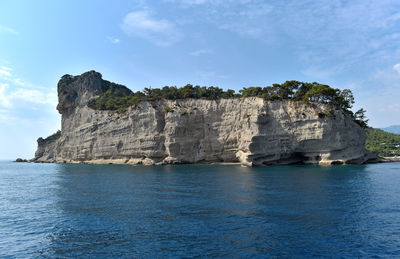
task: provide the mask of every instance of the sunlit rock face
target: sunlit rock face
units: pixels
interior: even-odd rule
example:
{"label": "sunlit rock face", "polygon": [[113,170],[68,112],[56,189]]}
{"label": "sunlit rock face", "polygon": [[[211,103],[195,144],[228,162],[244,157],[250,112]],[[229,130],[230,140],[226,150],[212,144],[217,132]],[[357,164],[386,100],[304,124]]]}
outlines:
{"label": "sunlit rock face", "polygon": [[[78,76],[63,76],[58,85],[58,93],[59,103],[57,107],[62,116],[62,124],[61,135],[57,140],[49,141],[38,140],[38,149],[33,160],[38,162],[79,163],[163,164],[188,163],[238,162],[244,165],[294,164],[298,163],[313,164],[345,164],[366,162],[370,157],[364,146],[366,136],[363,130],[347,115],[342,110],[336,109],[324,104],[305,104],[293,101],[266,101],[260,98],[243,98],[212,100],[195,99],[169,100],[161,100],[153,102],[142,102],[123,113],[109,111],[93,110],[87,106],[88,102],[108,89],[109,82],[102,79],[100,73],[91,71]],[[126,88],[127,94],[131,91]]]}

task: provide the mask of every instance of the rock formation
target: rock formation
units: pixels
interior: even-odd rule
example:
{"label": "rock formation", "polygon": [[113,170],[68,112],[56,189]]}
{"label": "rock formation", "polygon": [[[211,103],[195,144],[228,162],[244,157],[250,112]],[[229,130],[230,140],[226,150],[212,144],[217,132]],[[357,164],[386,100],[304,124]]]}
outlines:
{"label": "rock formation", "polygon": [[[371,157],[364,147],[366,135],[363,129],[359,126],[343,111],[321,103],[306,104],[294,101],[268,101],[256,97],[213,100],[195,99],[144,101],[122,113],[112,111],[94,110],[88,107],[88,102],[108,89],[111,83],[102,79],[100,73],[91,71],[78,76],[63,76],[58,85],[58,93],[59,103],[57,107],[62,116],[62,124],[60,137],[45,140],[39,137],[37,150],[33,161],[40,162],[75,163],[102,163],[143,164],[148,165],[157,164],[235,162],[250,166],[255,165],[288,164],[296,163],[315,164],[357,164],[365,162]],[[128,93],[129,89],[116,85]]]}

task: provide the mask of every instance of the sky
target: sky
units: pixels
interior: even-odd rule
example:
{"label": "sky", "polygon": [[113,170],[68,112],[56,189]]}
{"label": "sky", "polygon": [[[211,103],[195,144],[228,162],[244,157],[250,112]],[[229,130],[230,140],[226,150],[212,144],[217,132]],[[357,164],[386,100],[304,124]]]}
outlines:
{"label": "sky", "polygon": [[288,0],[282,1],[230,0],[162,0],[158,1],[58,0],[1,0],[0,5],[0,159],[32,158],[37,145],[36,138],[48,136],[60,129],[61,118],[56,110],[57,98],[57,83],[63,74],[78,75],[90,70],[101,72],[104,79],[125,85],[136,92],[150,86],[154,88],[169,85],[183,86],[188,83],[236,90],[250,86],[265,86],[290,80],[318,82],[342,89],[349,88],[354,92],[356,103],[353,109],[366,108],[370,126],[383,127],[400,123],[400,1],[396,0]]}

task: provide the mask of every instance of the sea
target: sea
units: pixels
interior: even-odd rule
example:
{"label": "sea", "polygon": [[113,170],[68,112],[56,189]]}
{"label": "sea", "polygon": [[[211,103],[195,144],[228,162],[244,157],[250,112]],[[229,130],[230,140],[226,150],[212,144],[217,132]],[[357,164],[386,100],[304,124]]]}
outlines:
{"label": "sea", "polygon": [[264,258],[400,258],[400,163],[357,165],[318,166],[304,165],[257,167],[250,168],[237,165],[191,165],[145,166],[18,163],[2,161],[0,165],[0,258]]}

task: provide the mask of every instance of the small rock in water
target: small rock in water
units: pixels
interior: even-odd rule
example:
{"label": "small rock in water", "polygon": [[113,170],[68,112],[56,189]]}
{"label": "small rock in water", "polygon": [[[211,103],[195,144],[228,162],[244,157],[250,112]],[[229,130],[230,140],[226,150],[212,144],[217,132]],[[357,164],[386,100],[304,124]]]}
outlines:
{"label": "small rock in water", "polygon": [[26,159],[18,158],[14,161],[17,162],[28,162],[28,160]]}

